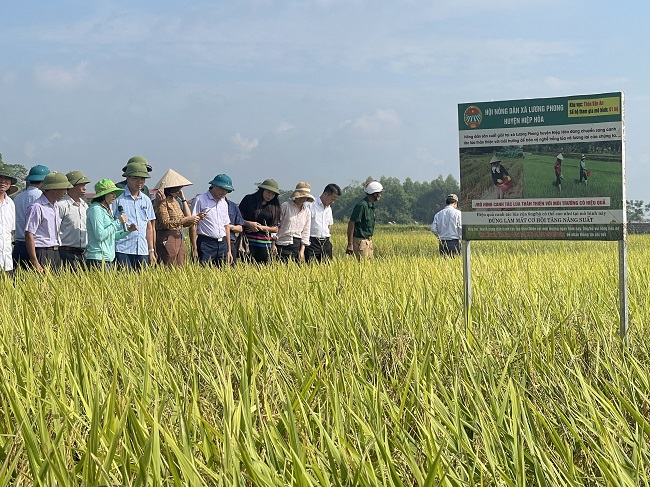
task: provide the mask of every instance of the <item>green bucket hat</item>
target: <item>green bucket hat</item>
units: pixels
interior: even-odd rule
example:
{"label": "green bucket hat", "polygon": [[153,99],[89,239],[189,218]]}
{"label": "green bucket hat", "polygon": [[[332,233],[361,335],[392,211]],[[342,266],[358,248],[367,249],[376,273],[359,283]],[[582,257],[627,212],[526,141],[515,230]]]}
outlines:
{"label": "green bucket hat", "polygon": [[128,165],[134,163],[143,164],[146,166],[147,172],[151,172],[152,171],[152,167],[148,162],[146,158],[142,156],[133,156],[127,161],[127,165],[122,168],[122,172],[126,172]]}
{"label": "green bucket hat", "polygon": [[268,190],[277,194],[280,194],[280,191],[278,183],[273,179],[267,179],[257,185],[258,189],[259,188]]}
{"label": "green bucket hat", "polygon": [[80,184],[85,184],[90,183],[90,180],[84,176],[84,174],[80,171],[72,171],[68,173],[67,172],[66,176],[69,182],[74,186]]}
{"label": "green bucket hat", "polygon": [[11,179],[11,185],[15,185],[17,183],[17,179],[14,175],[12,170],[7,166],[3,164],[1,165],[0,166],[0,176],[3,176]]}
{"label": "green bucket hat", "polygon": [[117,197],[124,192],[124,189],[118,188],[112,180],[106,178],[102,179],[95,184],[95,195],[92,200],[94,200],[103,196],[110,193],[115,193]]}
{"label": "green bucket hat", "polygon": [[73,187],[68,180],[68,178],[62,173],[55,172],[51,172],[45,176],[42,186],[39,188],[43,191],[49,190],[64,189],[68,189]]}
{"label": "green bucket hat", "polygon": [[228,175],[224,174],[219,174],[209,183],[210,185],[220,187],[230,192],[234,191],[232,184],[232,179]]}
{"label": "green bucket hat", "polygon": [[147,166],[143,163],[133,162],[126,165],[124,169],[123,177],[135,177],[150,178],[150,175],[147,169]]}
{"label": "green bucket hat", "polygon": [[45,166],[41,165],[36,165],[31,168],[25,180],[29,182],[39,182],[43,181],[46,175],[50,173],[50,169]]}

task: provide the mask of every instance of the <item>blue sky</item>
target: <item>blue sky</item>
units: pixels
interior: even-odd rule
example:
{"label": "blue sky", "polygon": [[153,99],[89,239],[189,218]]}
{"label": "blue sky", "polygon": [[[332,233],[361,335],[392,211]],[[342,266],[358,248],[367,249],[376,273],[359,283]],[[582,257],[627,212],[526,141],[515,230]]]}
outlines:
{"label": "blue sky", "polygon": [[1,33],[0,70],[0,151],[7,163],[44,164],[56,171],[83,170],[94,182],[105,176],[119,181],[122,167],[131,155],[144,155],[154,167],[152,185],[171,167],[196,183],[187,194],[203,192],[214,175],[227,172],[234,180],[233,201],[255,190],[255,183],[272,176],[285,190],[302,180],[309,182],[318,193],[328,181],[346,185],[373,175],[427,181],[452,173],[458,179],[457,103],[623,91],[626,99],[627,199],[649,199],[650,147],[650,66],[646,61],[648,3],[569,0],[442,0],[326,0],[152,1],[140,2],[104,1],[11,2],[0,0]]}

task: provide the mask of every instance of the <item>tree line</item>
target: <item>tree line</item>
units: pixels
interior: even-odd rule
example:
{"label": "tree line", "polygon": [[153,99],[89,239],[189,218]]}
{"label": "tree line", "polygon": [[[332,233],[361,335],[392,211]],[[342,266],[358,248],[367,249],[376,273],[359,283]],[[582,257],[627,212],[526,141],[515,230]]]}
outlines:
{"label": "tree line", "polygon": [[[444,208],[446,196],[451,193],[460,194],[459,182],[450,174],[445,178],[441,175],[429,182],[412,181],[409,177],[402,182],[397,177],[388,177],[382,176],[379,180],[385,189],[381,200],[376,207],[376,219],[378,224],[429,224],[433,219],[434,214]],[[332,207],[334,220],[347,222],[354,206],[364,196],[363,189],[365,182],[355,181],[342,189],[342,194]],[[650,214],[650,203],[645,204],[643,200],[627,200],[627,218],[629,222],[645,222]],[[24,165],[4,163],[11,168],[18,179],[18,187],[25,188],[23,179],[28,172]],[[282,192],[280,199],[284,202],[290,195],[292,190]],[[312,188],[313,194],[319,195],[319,188]],[[0,164],[2,164],[2,154],[0,154]]]}

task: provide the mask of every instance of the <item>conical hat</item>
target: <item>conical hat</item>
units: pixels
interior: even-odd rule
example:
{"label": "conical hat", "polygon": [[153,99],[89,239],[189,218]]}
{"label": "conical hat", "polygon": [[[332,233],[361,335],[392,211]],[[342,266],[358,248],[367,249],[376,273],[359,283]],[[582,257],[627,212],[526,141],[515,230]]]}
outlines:
{"label": "conical hat", "polygon": [[187,186],[194,184],[188,180],[184,177],[178,173],[171,169],[169,169],[162,177],[159,181],[154,187],[154,189],[160,189],[176,187]]}

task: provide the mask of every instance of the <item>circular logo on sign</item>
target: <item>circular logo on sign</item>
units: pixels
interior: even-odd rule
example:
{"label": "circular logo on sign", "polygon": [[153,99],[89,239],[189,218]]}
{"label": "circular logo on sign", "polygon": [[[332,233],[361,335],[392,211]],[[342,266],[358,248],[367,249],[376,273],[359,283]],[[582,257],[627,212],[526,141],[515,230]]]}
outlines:
{"label": "circular logo on sign", "polygon": [[482,113],[480,109],[476,106],[473,105],[466,108],[464,112],[464,121],[466,125],[470,128],[477,128],[481,124],[482,120]]}

